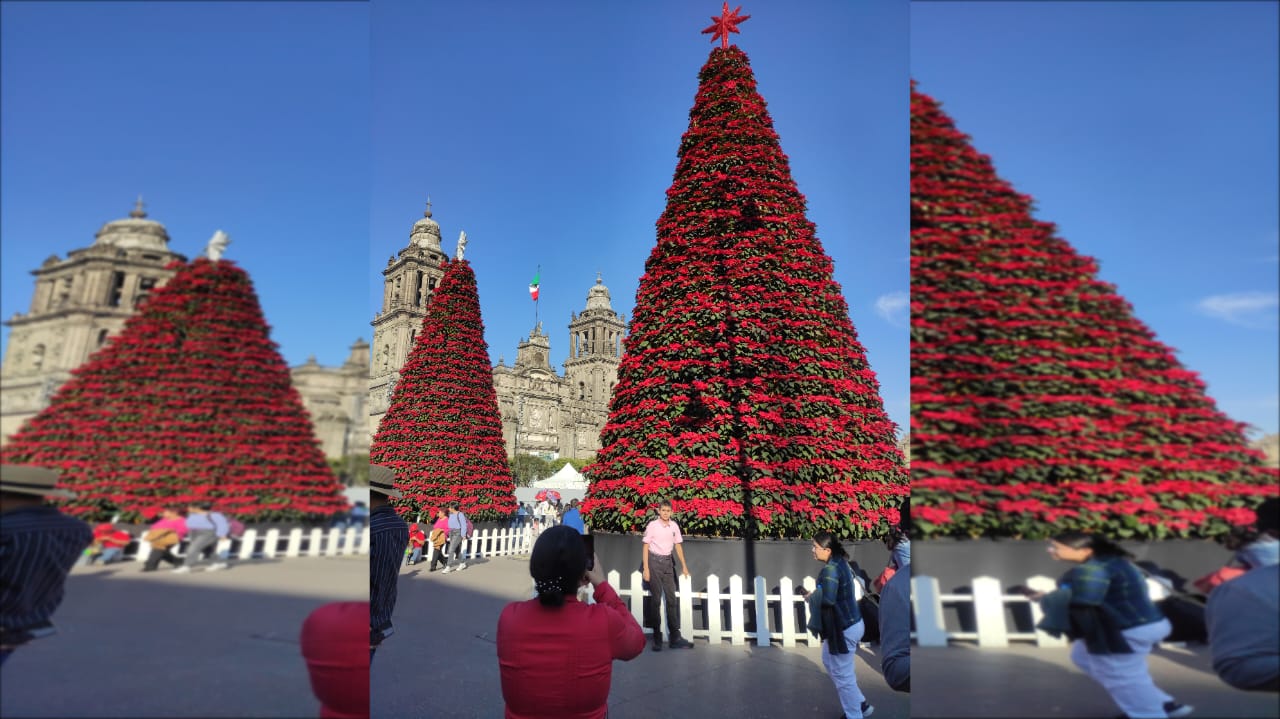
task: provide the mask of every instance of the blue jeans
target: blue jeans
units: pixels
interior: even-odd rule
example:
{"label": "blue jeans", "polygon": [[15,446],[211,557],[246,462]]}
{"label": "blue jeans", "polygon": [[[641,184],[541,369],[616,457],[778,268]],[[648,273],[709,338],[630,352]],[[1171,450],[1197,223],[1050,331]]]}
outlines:
{"label": "blue jeans", "polygon": [[422,557],[423,547],[420,546],[413,548],[409,561],[410,564],[414,564],[420,561]]}
{"label": "blue jeans", "polygon": [[121,557],[123,550],[117,547],[105,548],[101,554],[90,556],[88,562],[91,565],[100,559],[103,564],[108,564],[118,560]]}

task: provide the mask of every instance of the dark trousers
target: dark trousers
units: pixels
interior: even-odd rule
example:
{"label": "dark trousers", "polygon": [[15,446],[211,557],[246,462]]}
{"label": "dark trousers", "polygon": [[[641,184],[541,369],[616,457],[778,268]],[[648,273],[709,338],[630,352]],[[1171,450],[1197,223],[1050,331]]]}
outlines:
{"label": "dark trousers", "polygon": [[670,555],[665,556],[649,553],[649,568],[650,576],[649,585],[650,595],[646,597],[645,608],[646,626],[652,629],[656,640],[660,640],[661,636],[660,620],[661,616],[661,603],[665,597],[667,617],[668,641],[675,641],[680,638],[680,621],[679,608],[676,597],[676,578],[674,556]]}
{"label": "dark trousers", "polygon": [[447,565],[446,553],[447,543],[435,549],[429,567],[429,571],[434,571],[438,565],[443,567]]}
{"label": "dark trousers", "polygon": [[155,571],[162,560],[176,567],[181,565],[182,561],[173,554],[172,547],[167,547],[162,551],[157,550],[153,547],[144,565],[144,571]]}

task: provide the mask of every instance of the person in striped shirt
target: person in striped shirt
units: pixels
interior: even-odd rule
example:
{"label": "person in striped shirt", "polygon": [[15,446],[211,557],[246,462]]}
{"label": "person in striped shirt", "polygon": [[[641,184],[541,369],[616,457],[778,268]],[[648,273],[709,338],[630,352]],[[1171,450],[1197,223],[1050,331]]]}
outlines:
{"label": "person in striped shirt", "polygon": [[370,611],[370,660],[382,641],[393,633],[392,618],[397,598],[397,585],[400,569],[409,539],[408,525],[396,512],[388,500],[401,498],[401,492],[394,487],[396,476],[394,470],[386,466],[373,464],[370,468]]}
{"label": "person in striped shirt", "polygon": [[51,616],[63,600],[66,577],[85,548],[93,542],[93,533],[86,523],[63,514],[56,508],[44,502],[46,497],[72,498],[74,493],[55,489],[59,474],[52,470],[24,465],[4,464],[0,468],[0,665],[18,647],[33,639],[48,635],[54,631]]}

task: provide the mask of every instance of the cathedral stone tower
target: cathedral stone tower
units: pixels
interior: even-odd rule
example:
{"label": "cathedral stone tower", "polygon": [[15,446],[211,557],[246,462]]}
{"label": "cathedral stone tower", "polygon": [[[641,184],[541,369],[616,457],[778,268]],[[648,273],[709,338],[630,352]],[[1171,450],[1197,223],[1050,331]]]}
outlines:
{"label": "cathedral stone tower", "polygon": [[30,309],[26,314],[16,313],[4,323],[12,329],[0,373],[0,433],[5,439],[46,406],[53,393],[70,377],[70,370],[78,366],[122,328],[126,320],[151,291],[165,283],[174,274],[165,267],[173,261],[186,261],[186,257],[169,249],[169,236],[163,224],[148,219],[140,197],[129,217],[107,223],[97,232],[95,242],[89,247],[70,251],[64,261],[53,255],[32,272],[37,282]]}
{"label": "cathedral stone tower", "polygon": [[617,369],[622,353],[622,341],[626,328],[623,318],[612,310],[610,293],[598,275],[596,283],[589,291],[585,310],[580,314],[573,315],[569,328],[571,341],[569,360],[565,363],[566,377],[577,392],[575,399],[591,402],[608,402],[617,378]]}
{"label": "cathedral stone tower", "polygon": [[540,325],[518,346],[516,364],[510,368],[501,360],[493,372],[508,453],[590,460],[599,446],[599,435],[607,419],[608,405],[616,379],[625,327],[624,318],[613,311],[607,286],[598,278],[589,292],[585,311],[572,315],[570,326],[570,358],[565,362],[566,376],[557,375],[550,364],[550,341]]}
{"label": "cathedral stone tower", "polygon": [[384,295],[382,308],[371,324],[374,328],[372,365],[369,372],[369,399],[370,429],[375,431],[389,405],[402,366],[407,358],[426,313],[427,302],[444,273],[442,265],[447,256],[442,250],[440,225],[432,219],[431,204],[428,200],[426,212],[411,228],[409,245],[390,258],[382,273],[384,277]]}

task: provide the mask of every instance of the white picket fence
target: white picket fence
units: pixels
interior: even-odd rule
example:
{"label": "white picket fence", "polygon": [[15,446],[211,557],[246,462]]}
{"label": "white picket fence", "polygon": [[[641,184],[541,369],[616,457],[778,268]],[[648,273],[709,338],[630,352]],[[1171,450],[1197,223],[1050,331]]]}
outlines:
{"label": "white picket fence", "polygon": [[[1070,642],[1064,637],[1054,637],[1040,630],[1019,631],[1008,623],[1008,608],[1012,605],[1029,604],[1032,627],[1044,618],[1039,603],[1021,594],[1006,594],[999,580],[991,577],[978,577],[971,582],[972,592],[942,594],[937,578],[925,576],[912,577],[913,608],[916,630],[913,634],[917,645],[923,647],[945,647],[952,641],[975,641],[979,647],[1007,647],[1011,641],[1029,642],[1041,647],[1064,647]],[[944,616],[945,606],[971,604],[975,631],[951,631],[947,629]],[[1056,589],[1056,580],[1039,574],[1028,579],[1024,586],[1036,591],[1050,592]],[[1148,578],[1148,590],[1153,602],[1169,596],[1169,589],[1158,581]]]}
{"label": "white picket fence", "polygon": [[[820,646],[821,640],[807,631],[808,615],[807,603],[793,579],[785,577],[778,581],[776,593],[769,593],[770,582],[765,577],[756,577],[752,591],[746,591],[743,578],[738,575],[730,575],[727,586],[721,584],[721,577],[707,574],[703,590],[694,592],[692,577],[677,576],[677,601],[680,617],[681,635],[687,639],[704,638],[715,644],[727,640],[733,645],[744,646],[749,641],[757,646],[765,647],[776,641],[785,647],[794,647],[799,643],[812,647]],[[642,572],[636,571],[629,574],[627,586],[623,584],[623,576],[615,570],[607,573],[607,581],[627,604],[637,622],[644,625],[644,602],[650,592],[644,588]],[[810,591],[816,590],[815,577],[804,577],[798,586]],[[666,605],[663,601],[659,625],[666,628]],[[862,595],[860,584],[854,583],[855,599],[860,599]],[[748,618],[754,619],[754,629],[748,630]],[[695,625],[695,614],[703,621]]]}
{"label": "white picket fence", "polygon": [[[226,551],[230,558],[242,560],[264,558],[368,555],[369,549],[369,528],[316,528],[306,531],[299,527],[283,533],[280,529],[270,529],[263,532],[253,528],[247,529],[242,538],[236,539],[227,538],[219,540],[217,547],[218,552]],[[151,544],[135,539],[121,556],[123,560],[145,561],[151,553]],[[185,539],[173,552],[179,556],[184,556],[188,544]]]}

